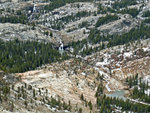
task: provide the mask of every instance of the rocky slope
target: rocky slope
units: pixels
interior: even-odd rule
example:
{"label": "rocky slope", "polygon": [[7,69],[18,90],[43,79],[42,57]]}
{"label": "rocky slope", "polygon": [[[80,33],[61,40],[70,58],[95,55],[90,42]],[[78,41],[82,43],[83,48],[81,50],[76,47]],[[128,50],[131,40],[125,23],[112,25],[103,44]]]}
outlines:
{"label": "rocky slope", "polygon": [[[87,55],[83,57],[79,55],[73,55],[72,52],[75,48],[67,48],[69,43],[79,41],[86,41],[83,39],[88,39],[91,29],[95,28],[101,33],[98,35],[118,35],[128,32],[133,28],[137,28],[149,17],[142,17],[143,13],[149,10],[150,6],[150,1],[143,2],[140,0],[134,5],[128,6],[129,9],[137,8],[138,13],[135,17],[130,14],[122,12],[126,7],[118,9],[113,8],[112,4],[116,1],[102,0],[91,2],[82,2],[68,3],[51,11],[43,9],[52,1],[47,1],[43,0],[39,1],[20,1],[12,0],[12,2],[8,2],[4,0],[0,4],[0,17],[5,17],[15,15],[19,17],[19,11],[27,17],[27,23],[19,23],[7,22],[9,19],[5,22],[0,22],[0,39],[7,41],[18,39],[23,42],[27,40],[48,43],[53,43],[54,47],[58,48],[61,44],[63,50],[70,56],[67,60],[44,65],[33,70],[22,73],[14,73],[12,74],[0,72],[0,95],[5,101],[2,102],[0,97],[0,112],[4,113],[8,113],[12,112],[17,113],[45,113],[63,113],[67,112],[72,113],[91,113],[99,112],[99,108],[96,106],[97,102],[96,94],[100,84],[103,90],[103,94],[109,95],[114,94],[118,91],[124,91],[124,94],[117,94],[121,97],[128,99],[133,89],[125,82],[127,77],[133,77],[138,74],[139,77],[143,77],[145,83],[150,80],[150,38],[130,42],[126,44],[108,48],[106,47],[100,51],[93,52],[91,55]],[[114,11],[118,17],[118,19],[113,21],[107,22],[97,27],[96,26],[97,21],[109,14],[114,16]],[[87,42],[80,51],[88,46],[94,48],[98,47],[101,43],[94,44]],[[136,103],[143,103],[137,100],[132,100]],[[148,89],[145,94],[150,94],[150,90]],[[103,42],[104,44],[109,42],[108,40]],[[144,103],[145,106],[150,104]],[[150,25],[145,23],[144,25]]]}

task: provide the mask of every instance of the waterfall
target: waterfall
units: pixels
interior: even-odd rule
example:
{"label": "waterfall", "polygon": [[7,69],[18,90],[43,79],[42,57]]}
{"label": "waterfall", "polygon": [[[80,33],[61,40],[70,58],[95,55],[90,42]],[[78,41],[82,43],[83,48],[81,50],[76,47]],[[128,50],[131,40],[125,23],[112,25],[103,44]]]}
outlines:
{"label": "waterfall", "polygon": [[33,13],[36,12],[36,7],[34,3],[33,12]]}
{"label": "waterfall", "polygon": [[63,54],[64,50],[63,48],[64,46],[61,40],[60,41],[59,51],[61,55]]}

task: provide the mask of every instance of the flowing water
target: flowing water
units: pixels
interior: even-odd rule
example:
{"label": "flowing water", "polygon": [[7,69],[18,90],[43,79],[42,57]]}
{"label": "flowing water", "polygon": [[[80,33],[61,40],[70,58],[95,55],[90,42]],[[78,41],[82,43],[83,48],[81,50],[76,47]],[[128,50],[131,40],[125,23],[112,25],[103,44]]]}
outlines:
{"label": "flowing water", "polygon": [[60,39],[60,43],[59,50],[60,54],[62,55],[64,51],[63,46],[64,48],[62,41]]}

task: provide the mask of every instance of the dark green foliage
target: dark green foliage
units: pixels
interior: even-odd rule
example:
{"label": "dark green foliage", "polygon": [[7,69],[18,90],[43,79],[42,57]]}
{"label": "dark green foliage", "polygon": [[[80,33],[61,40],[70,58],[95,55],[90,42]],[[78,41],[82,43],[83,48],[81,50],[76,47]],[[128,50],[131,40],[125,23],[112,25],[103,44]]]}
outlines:
{"label": "dark green foliage", "polygon": [[106,113],[114,111],[114,109],[118,109],[115,107],[120,107],[120,109],[123,113],[123,111],[129,112],[130,111],[140,113],[147,113],[144,111],[150,111],[150,106],[142,104],[137,103],[133,103],[128,100],[125,101],[120,99],[106,97],[104,94],[104,96],[98,97],[97,100],[97,106],[100,110],[101,112],[99,113],[103,113],[106,112]]}
{"label": "dark green foliage", "polygon": [[[137,74],[135,77],[131,77],[126,79],[127,84],[128,82],[129,88],[130,88],[134,87],[132,93],[131,92],[131,97],[135,99],[139,99],[141,101],[148,103],[150,103],[150,96],[144,93],[146,92],[144,91],[148,90],[149,86],[148,85],[148,81],[147,83],[143,82],[142,83],[142,78],[140,77],[139,79]],[[139,89],[138,87],[139,85]]]}
{"label": "dark green foliage", "polygon": [[10,87],[7,85],[6,85],[1,88],[0,89],[3,93],[3,95],[9,95],[10,93]]}
{"label": "dark green foliage", "polygon": [[33,96],[35,99],[36,96],[36,92],[34,88],[33,90]]}
{"label": "dark green foliage", "polygon": [[88,105],[90,109],[91,111],[93,107],[93,106],[90,100],[88,104]]}
{"label": "dark green foliage", "polygon": [[28,102],[26,101],[24,101],[25,106],[27,109]]}
{"label": "dark green foliage", "polygon": [[144,22],[150,24],[150,18],[146,19],[145,18]]}
{"label": "dark green foliage", "polygon": [[98,27],[104,24],[106,24],[113,21],[118,20],[120,18],[116,15],[107,15],[104,17],[100,17],[97,22],[96,25],[96,27]]}
{"label": "dark green foliage", "polygon": [[63,60],[64,59],[66,59],[66,56],[61,56],[58,51],[53,48],[51,44],[47,43],[30,42],[30,41],[23,42],[17,41],[19,40],[5,42],[1,40],[0,41],[0,69],[6,72],[11,72],[15,73],[18,72],[22,72],[35,69],[37,67],[41,66],[41,65],[50,63]]}
{"label": "dark green foliage", "polygon": [[59,105],[60,103],[60,102],[53,98],[52,97],[50,102],[49,100],[49,103],[47,104],[49,104],[53,107],[55,107]]}
{"label": "dark green foliage", "polygon": [[82,108],[79,108],[79,109],[78,113],[82,113]]}
{"label": "dark green foliage", "polygon": [[118,13],[125,14],[129,14],[133,17],[135,17],[139,14],[139,10],[136,8],[132,8],[130,9],[126,9],[119,11],[118,12]]}
{"label": "dark green foliage", "polygon": [[0,17],[0,23],[20,23],[24,24],[28,23],[28,19],[27,16],[26,16],[22,14],[23,15],[17,16],[6,16]]}
{"label": "dark green foliage", "polygon": [[62,6],[66,5],[68,3],[81,2],[91,2],[94,0],[51,0],[51,3],[43,8],[46,10],[47,10],[51,11]]}
{"label": "dark green foliage", "polygon": [[32,86],[30,84],[28,87],[28,90],[32,90]]}
{"label": "dark green foliage", "polygon": [[[68,103],[66,103],[61,99],[60,98],[58,99],[52,98],[54,97],[48,98],[50,97],[46,96],[44,92],[40,91],[41,89],[38,90],[34,89],[31,91],[32,90],[28,89],[28,85],[29,87],[30,85],[25,84],[18,87],[18,89],[19,91],[16,90],[16,86],[13,91],[9,88],[13,86],[6,82],[4,83],[6,84],[0,85],[0,106],[1,106],[5,108],[4,106],[7,106],[7,110],[13,111],[15,109],[16,111],[16,103],[18,104],[19,101],[19,104],[24,105],[25,108],[29,108],[30,110],[30,108],[35,109],[33,108],[41,106],[41,104],[38,104],[37,106],[37,101],[42,103],[42,107],[44,105],[48,106],[47,105],[47,104],[51,106],[53,108],[55,108],[59,110],[66,110],[71,111],[72,108],[70,100]],[[46,92],[48,92],[47,90]],[[42,94],[44,95],[41,95]]]}
{"label": "dark green foliage", "polygon": [[89,25],[87,21],[83,21],[80,25],[79,23],[79,28],[87,27]]}
{"label": "dark green foliage", "polygon": [[135,28],[129,31],[129,32],[119,36],[115,35],[117,36],[111,36],[113,37],[109,40],[108,47],[110,47],[118,45],[122,45],[126,43],[130,43],[129,42],[141,39],[146,39],[150,37],[150,32],[149,34],[150,28],[150,27],[142,25],[143,26],[141,26],[137,29]]}
{"label": "dark green foliage", "polygon": [[98,97],[102,95],[103,95],[104,87],[102,83],[102,81],[100,85],[99,83],[99,85],[96,92],[95,96]]}
{"label": "dark green foliage", "polygon": [[[150,37],[150,32],[149,34],[150,28],[150,27],[143,25],[142,25],[137,28],[135,28],[126,33],[119,35],[111,35],[103,36],[105,35],[100,35],[101,32],[96,29],[92,29],[89,34],[88,39],[84,39],[81,41],[73,42],[68,45],[68,46],[72,46],[74,49],[74,53],[72,54],[76,55],[79,54],[83,56],[88,55],[97,51],[99,51],[105,48],[106,47],[111,47],[119,45],[121,45],[131,42],[142,39],[146,39]],[[92,44],[96,44],[101,43],[100,46],[99,46],[95,48],[90,48],[86,45],[89,43]],[[79,50],[80,50],[85,46],[87,48],[83,49],[80,53]],[[103,42],[108,42],[107,44]]]}
{"label": "dark green foliage", "polygon": [[107,9],[100,4],[98,6],[98,14],[101,14],[99,13],[103,14],[107,13]]}
{"label": "dark green foliage", "polygon": [[65,110],[69,110],[70,111],[71,110],[71,106],[68,104],[59,100],[57,100],[54,98],[52,96],[50,100],[48,100],[48,104],[52,107]]}
{"label": "dark green foliage", "polygon": [[105,7],[100,4],[98,4],[98,12],[96,13],[101,14],[105,14],[109,12],[112,13],[116,12],[115,11],[115,10],[109,7]]}
{"label": "dark green foliage", "polygon": [[[4,102],[8,101],[8,97],[10,96],[10,88],[8,84],[2,84],[4,85],[0,86],[0,105],[4,100]],[[0,80],[0,82],[1,82],[1,81]]]}
{"label": "dark green foliage", "polygon": [[22,15],[22,14],[21,10],[17,10],[16,13],[18,15]]}
{"label": "dark green foliage", "polygon": [[138,74],[135,76],[131,77],[127,77],[126,80],[127,85],[128,83],[129,88],[131,88],[136,85],[138,85]]}
{"label": "dark green foliage", "polygon": [[84,100],[84,97],[82,93],[80,98],[82,99],[80,100]]}
{"label": "dark green foliage", "polygon": [[150,17],[150,11],[147,11],[143,13],[142,17]]}
{"label": "dark green foliage", "polygon": [[135,5],[137,3],[136,0],[119,0],[118,2],[118,0],[113,4],[113,8],[117,9],[126,7],[131,5]]}
{"label": "dark green foliage", "polygon": [[45,31],[44,34],[48,36],[51,36],[52,38],[53,34],[54,33],[47,31]]}
{"label": "dark green foliage", "polygon": [[52,21],[53,22],[49,22],[53,25],[51,27],[54,29],[60,30],[60,29],[64,28],[64,27],[63,23],[68,23],[73,21],[73,22],[81,19],[81,17],[86,17],[91,15],[91,12],[82,11],[80,12],[76,13],[78,14],[72,15],[74,14],[64,17],[63,17],[59,19],[54,22]]}
{"label": "dark green foliage", "polygon": [[73,42],[68,45],[71,46],[74,48],[74,53],[75,55],[79,53],[77,52],[84,47],[82,46],[86,46],[86,49],[85,49],[80,53],[82,56],[89,55],[93,52],[97,51],[101,49],[104,49],[104,45],[103,42],[100,48],[93,48],[95,49],[91,48],[90,48],[87,46],[88,42],[94,44],[101,43],[99,42],[104,41],[107,39],[104,37],[99,35],[100,32],[98,30],[94,29],[93,28],[90,32],[89,37],[88,35],[88,39],[84,39],[81,41]]}
{"label": "dark green foliage", "polygon": [[[146,105],[138,103],[134,103],[128,100],[129,99],[125,100],[114,98],[107,97],[107,96],[103,94],[104,95],[98,95],[97,94],[100,94],[101,91],[99,90],[98,89],[96,93],[97,96],[96,96],[97,98],[97,108],[100,109],[100,113],[105,113],[103,112],[109,113],[113,111],[119,107],[119,110],[121,110],[121,112],[125,112],[123,111],[129,112],[129,111],[141,113],[146,111],[150,111],[150,106],[148,105]],[[138,78],[138,75],[136,75],[133,79],[134,84],[135,82]],[[134,93],[137,93],[136,95],[140,95],[138,94],[137,90],[137,88],[133,89],[135,90]]]}

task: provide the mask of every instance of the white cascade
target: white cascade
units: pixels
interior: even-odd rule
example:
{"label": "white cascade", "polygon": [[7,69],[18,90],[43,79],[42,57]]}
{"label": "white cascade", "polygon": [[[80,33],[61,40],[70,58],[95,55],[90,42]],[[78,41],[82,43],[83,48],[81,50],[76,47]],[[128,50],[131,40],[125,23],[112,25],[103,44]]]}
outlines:
{"label": "white cascade", "polygon": [[64,51],[64,46],[61,40],[60,41],[59,51],[61,54],[62,55]]}

